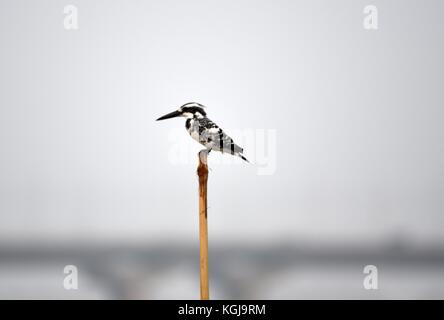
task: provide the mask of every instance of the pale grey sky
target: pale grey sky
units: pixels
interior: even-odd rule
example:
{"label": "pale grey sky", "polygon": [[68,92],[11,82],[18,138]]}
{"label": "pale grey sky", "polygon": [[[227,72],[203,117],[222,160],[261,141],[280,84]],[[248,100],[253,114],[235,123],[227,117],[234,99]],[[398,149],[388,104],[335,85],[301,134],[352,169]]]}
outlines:
{"label": "pale grey sky", "polygon": [[[75,1],[0,1],[0,14],[0,237],[7,240],[60,241],[138,241],[171,238],[195,240],[197,236],[197,183],[194,163],[174,165],[167,159],[173,143],[168,136],[178,128],[182,129],[183,140],[196,152],[201,148],[187,135],[182,118],[158,123],[155,119],[186,102],[195,101],[208,105],[208,116],[223,128],[276,130],[276,173],[268,176],[258,175],[253,166],[210,163],[209,197],[210,237],[215,241],[231,241],[242,238],[257,242],[292,238],[319,241],[369,241],[373,243],[400,237],[420,244],[442,240],[444,232],[443,68],[444,34],[442,1],[371,1],[379,9],[379,30],[369,31],[362,28],[364,1]],[[78,7],[79,30],[66,31],[63,25],[63,9],[69,3]]]}

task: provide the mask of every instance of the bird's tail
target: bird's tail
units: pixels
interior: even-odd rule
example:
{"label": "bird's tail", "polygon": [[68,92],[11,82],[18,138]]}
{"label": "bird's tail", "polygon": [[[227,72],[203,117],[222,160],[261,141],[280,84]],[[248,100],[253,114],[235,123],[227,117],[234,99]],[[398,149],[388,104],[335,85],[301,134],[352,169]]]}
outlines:
{"label": "bird's tail", "polygon": [[244,157],[240,152],[238,155],[240,158],[248,163],[250,163],[246,157]]}

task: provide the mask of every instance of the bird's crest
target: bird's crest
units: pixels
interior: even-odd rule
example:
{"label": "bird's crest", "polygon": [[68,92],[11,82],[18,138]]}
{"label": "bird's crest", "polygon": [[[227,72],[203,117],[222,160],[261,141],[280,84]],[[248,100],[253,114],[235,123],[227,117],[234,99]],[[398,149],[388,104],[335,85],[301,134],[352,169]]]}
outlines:
{"label": "bird's crest", "polygon": [[206,112],[205,112],[204,108],[206,108],[205,106],[199,103],[195,102],[190,102],[183,105],[179,108],[180,112],[185,113],[190,113],[194,115],[201,116],[203,117],[206,116]]}

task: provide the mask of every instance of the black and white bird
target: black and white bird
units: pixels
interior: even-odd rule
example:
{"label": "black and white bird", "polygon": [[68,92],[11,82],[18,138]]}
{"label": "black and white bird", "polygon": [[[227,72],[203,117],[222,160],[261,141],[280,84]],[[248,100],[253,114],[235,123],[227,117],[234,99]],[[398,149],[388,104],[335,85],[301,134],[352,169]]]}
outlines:
{"label": "black and white bird", "polygon": [[209,153],[212,150],[219,151],[223,153],[229,153],[235,156],[237,156],[248,162],[248,161],[243,155],[243,148],[234,143],[233,139],[223,132],[223,130],[206,116],[205,107],[197,102],[191,102],[183,105],[177,110],[158,118],[156,121],[168,119],[176,117],[183,117],[187,118],[185,125],[188,132],[192,138],[204,146],[205,146]]}

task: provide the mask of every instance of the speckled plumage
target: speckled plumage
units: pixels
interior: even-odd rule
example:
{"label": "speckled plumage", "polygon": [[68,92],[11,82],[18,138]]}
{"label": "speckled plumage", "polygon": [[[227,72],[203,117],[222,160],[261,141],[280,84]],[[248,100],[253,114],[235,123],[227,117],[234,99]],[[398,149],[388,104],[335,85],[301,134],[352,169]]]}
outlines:
{"label": "speckled plumage", "polygon": [[234,155],[242,156],[240,155],[243,151],[243,148],[234,143],[233,139],[226,134],[223,130],[207,117],[201,118],[193,118],[187,120],[186,125],[187,130],[192,138],[203,145],[208,149],[219,151],[223,153],[229,153]]}

